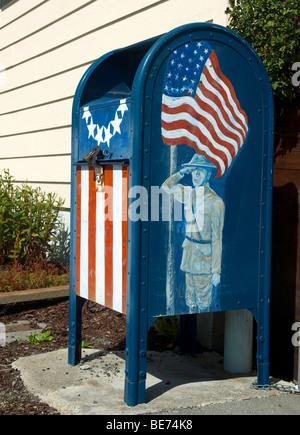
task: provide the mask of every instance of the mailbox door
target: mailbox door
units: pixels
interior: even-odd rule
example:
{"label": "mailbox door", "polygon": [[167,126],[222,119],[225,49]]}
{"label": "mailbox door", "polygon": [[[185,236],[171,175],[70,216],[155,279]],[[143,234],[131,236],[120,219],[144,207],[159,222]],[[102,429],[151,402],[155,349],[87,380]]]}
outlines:
{"label": "mailbox door", "polygon": [[128,164],[111,164],[96,166],[81,165],[77,166],[77,180],[76,241],[75,289],[78,296],[98,303],[121,313],[126,313],[127,243],[127,219],[128,197]]}
{"label": "mailbox door", "polygon": [[106,101],[106,99],[102,98],[82,107],[80,111],[79,139],[80,145],[78,159],[80,161],[97,146],[101,147],[101,151],[97,156],[97,161],[103,159],[116,161],[119,160],[124,160],[129,158],[130,131],[129,125],[130,117],[130,98],[118,99]]}

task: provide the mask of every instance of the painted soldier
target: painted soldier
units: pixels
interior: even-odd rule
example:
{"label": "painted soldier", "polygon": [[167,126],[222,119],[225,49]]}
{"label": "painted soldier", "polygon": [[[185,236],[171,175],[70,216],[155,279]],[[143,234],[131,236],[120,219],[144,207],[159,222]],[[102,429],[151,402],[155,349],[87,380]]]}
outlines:
{"label": "painted soldier", "polygon": [[[219,285],[221,274],[222,240],[222,235],[224,220],[225,207],[222,199],[210,188],[209,183],[212,171],[216,167],[201,155],[195,154],[189,163],[182,165],[182,169],[168,178],[163,184],[162,187],[168,194],[184,204],[185,228],[185,238],[182,245],[183,251],[180,269],[185,272],[186,282],[186,295],[185,293],[186,304],[193,310],[205,311],[209,309],[211,301],[212,287]],[[186,186],[180,183],[180,182],[186,174],[191,174],[193,186]]]}

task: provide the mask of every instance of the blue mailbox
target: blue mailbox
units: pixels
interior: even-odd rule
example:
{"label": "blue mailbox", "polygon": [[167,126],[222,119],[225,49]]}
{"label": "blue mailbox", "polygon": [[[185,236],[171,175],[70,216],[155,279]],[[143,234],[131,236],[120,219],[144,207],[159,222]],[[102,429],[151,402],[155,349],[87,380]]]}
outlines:
{"label": "blue mailbox", "polygon": [[269,384],[270,247],[273,149],[273,97],[268,75],[259,57],[248,43],[235,33],[218,25],[195,23],[178,28],[160,37],[107,54],[94,63],[81,80],[74,98],[72,148],[72,223],[69,363],[76,364],[80,358],[81,328],[81,309],[84,299],[90,299],[126,314],[126,340],[125,401],[129,406],[145,402],[147,332],[154,320],[160,316],[193,314],[207,312],[247,309],[253,313],[258,325],[257,352],[258,384]]}

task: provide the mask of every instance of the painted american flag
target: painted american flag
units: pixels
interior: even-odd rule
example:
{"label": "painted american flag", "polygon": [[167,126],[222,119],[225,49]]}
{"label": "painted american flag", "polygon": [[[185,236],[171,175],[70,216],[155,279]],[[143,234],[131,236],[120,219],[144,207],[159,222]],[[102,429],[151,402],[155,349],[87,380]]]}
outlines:
{"label": "painted american flag", "polygon": [[103,166],[103,190],[97,190],[96,186],[93,166],[81,165],[77,166],[76,205],[76,233],[75,288],[77,295],[122,313],[126,314],[127,258],[127,227],[128,205],[128,165],[119,163],[114,165],[108,164]]}
{"label": "painted american flag", "polygon": [[208,43],[203,41],[193,41],[180,46],[170,54],[166,72],[162,100],[161,126],[163,142],[167,145],[178,145],[185,144],[195,149],[197,153],[203,155],[216,166],[217,170],[216,178],[221,176],[229,168],[245,141],[248,129],[247,115],[240,105],[231,82],[225,77],[220,68],[217,56]]}

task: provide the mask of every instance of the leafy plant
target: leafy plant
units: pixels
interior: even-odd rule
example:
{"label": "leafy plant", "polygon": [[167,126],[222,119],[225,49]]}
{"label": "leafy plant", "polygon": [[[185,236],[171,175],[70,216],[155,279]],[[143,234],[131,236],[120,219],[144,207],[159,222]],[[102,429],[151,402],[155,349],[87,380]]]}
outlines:
{"label": "leafy plant", "polygon": [[299,23],[300,15],[300,0],[229,0],[229,6],[225,12],[229,17],[229,27],[249,42],[253,47],[261,58],[268,72],[272,85],[275,97],[281,100],[290,100],[300,94],[300,87],[292,84],[292,66],[299,59],[300,53],[299,49],[300,31]]}
{"label": "leafy plant", "polygon": [[44,259],[50,254],[52,249],[56,246],[56,234],[61,224],[59,217],[64,201],[55,194],[42,192],[40,188],[33,188],[25,183],[21,186],[15,185],[13,177],[10,175],[8,170],[4,170],[2,174],[0,172],[0,264],[11,262],[26,264],[34,262],[36,258],[41,255]]}
{"label": "leafy plant", "polygon": [[[50,334],[52,333],[49,331],[44,332],[46,333],[40,333],[40,335],[39,337],[37,333],[36,335],[36,331],[33,331],[30,335],[28,339],[29,343],[33,344],[34,345],[38,345],[42,342],[47,342],[52,340],[53,338]],[[18,337],[17,341],[21,341],[23,339],[19,338]]]}
{"label": "leafy plant", "polygon": [[90,349],[94,348],[93,347],[91,343],[85,343],[83,340],[82,342],[82,346],[81,344],[82,349],[86,348]]}

